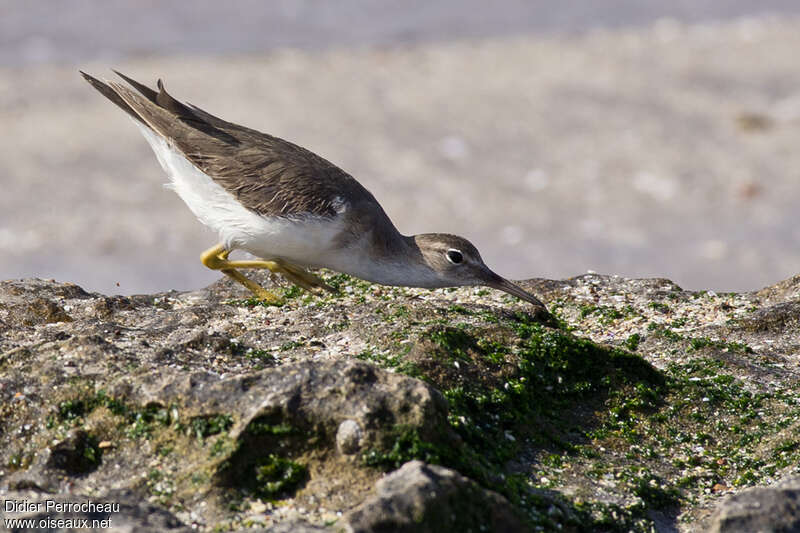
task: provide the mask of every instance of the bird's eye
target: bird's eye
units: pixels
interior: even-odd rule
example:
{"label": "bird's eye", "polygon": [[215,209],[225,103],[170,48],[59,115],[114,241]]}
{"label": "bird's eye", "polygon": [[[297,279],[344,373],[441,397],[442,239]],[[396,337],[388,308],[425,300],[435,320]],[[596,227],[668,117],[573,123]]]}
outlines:
{"label": "bird's eye", "polygon": [[454,264],[458,264],[462,263],[463,259],[463,254],[458,250],[454,249],[450,249],[446,252],[446,256],[449,261]]}

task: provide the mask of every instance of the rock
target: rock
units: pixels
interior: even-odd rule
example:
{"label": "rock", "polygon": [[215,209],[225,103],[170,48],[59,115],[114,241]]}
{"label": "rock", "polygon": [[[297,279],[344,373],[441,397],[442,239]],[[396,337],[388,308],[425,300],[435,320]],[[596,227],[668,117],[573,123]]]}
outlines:
{"label": "rock", "polygon": [[[758,293],[724,294],[685,291],[666,279],[638,280],[592,274],[565,280],[529,280],[521,283],[549,302],[560,322],[555,327],[531,314],[530,306],[499,293],[463,289],[440,291],[380,287],[323,272],[341,291],[320,297],[277,287],[287,300],[280,308],[242,299],[242,289],[225,280],[197,292],[115,297],[87,293],[75,285],[39,280],[0,282],[0,490],[30,498],[111,497],[119,491],[132,527],[150,527],[135,516],[148,510],[166,527],[229,530],[252,524],[265,530],[356,531],[483,528],[487,531],[632,529],[706,528],[707,512],[725,492],[742,490],[800,461],[797,431],[798,307],[791,299],[793,280]],[[263,273],[252,276],[267,285],[271,280]]]}
{"label": "rock", "polygon": [[756,293],[757,297],[761,299],[768,304],[773,304],[799,300],[800,296],[800,273],[787,279],[779,282],[771,286],[765,287]]}
{"label": "rock", "polygon": [[751,488],[729,497],[719,504],[711,519],[709,533],[800,532],[800,477],[792,477],[772,486]]}
{"label": "rock", "polygon": [[51,448],[49,457],[46,463],[46,467],[60,470],[67,474],[76,475],[85,474],[97,468],[101,460],[101,451],[95,438],[83,430],[71,430],[65,439]]}
{"label": "rock", "polygon": [[247,530],[248,532],[259,533],[259,531],[265,533],[333,533],[337,531],[336,529],[322,526],[315,526],[306,522],[286,522],[266,529],[256,530]]}
{"label": "rock", "polygon": [[463,531],[523,532],[528,530],[507,500],[498,494],[480,487],[473,481],[450,469],[417,461],[411,461],[379,481],[375,487],[375,494],[346,516],[349,531],[356,533],[368,533],[382,531],[417,533],[438,533],[444,531]]}
{"label": "rock", "polygon": [[73,319],[57,301],[64,298],[86,298],[90,295],[75,284],[55,284],[42,280],[34,279],[32,280],[6,281],[0,282],[0,299],[3,303],[0,309],[0,331],[15,326],[29,327],[39,325],[62,322],[68,322]]}
{"label": "rock", "polygon": [[763,332],[767,333],[784,330],[788,327],[792,327],[796,328],[800,320],[800,301],[791,301],[779,303],[766,307],[755,312],[750,316],[741,320],[740,325],[754,332]]}
{"label": "rock", "polygon": [[40,451],[31,465],[26,469],[12,473],[7,480],[9,489],[22,490],[31,489],[44,492],[57,492],[66,479],[72,476],[78,476],[90,473],[97,468],[101,460],[102,452],[95,437],[81,429],[75,429],[68,432],[66,438],[47,448]]}
{"label": "rock", "polygon": [[[394,427],[412,428],[423,438],[445,443],[450,436],[445,429],[446,407],[440,394],[424,383],[401,375],[389,373],[359,361],[340,360],[321,362],[304,361],[263,372],[181,390],[180,397],[192,412],[213,416],[218,413],[230,413],[238,422],[231,428],[232,450],[216,471],[216,479],[222,487],[244,487],[257,492],[263,487],[254,485],[253,471],[265,472],[264,456],[274,457],[269,465],[270,471],[276,468],[287,477],[294,467],[279,457],[294,459],[302,457],[303,468],[318,473],[309,477],[298,472],[297,487],[307,484],[309,492],[333,490],[339,484],[328,475],[344,466],[336,456],[327,454],[316,457],[329,443],[342,441],[349,454],[343,457],[353,467],[359,466],[361,457],[353,456],[359,446],[378,450],[392,445]],[[274,485],[267,490],[282,495],[294,493],[291,486],[286,489]],[[178,398],[168,392],[158,395],[162,403],[167,404]],[[340,498],[348,492],[340,488]]]}
{"label": "rock", "polygon": [[355,453],[360,450],[363,437],[363,432],[358,422],[349,419],[342,422],[339,426],[336,436],[337,449],[342,453],[349,455]]}

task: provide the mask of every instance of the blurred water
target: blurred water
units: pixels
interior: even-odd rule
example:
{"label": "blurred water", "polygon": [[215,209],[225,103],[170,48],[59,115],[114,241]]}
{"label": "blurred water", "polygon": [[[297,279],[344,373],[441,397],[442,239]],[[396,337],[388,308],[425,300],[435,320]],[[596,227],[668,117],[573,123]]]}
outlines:
{"label": "blurred water", "polygon": [[[164,75],[176,94],[226,118],[298,141],[354,173],[377,196],[403,232],[448,231],[463,234],[477,243],[489,265],[508,277],[566,277],[590,269],[623,275],[669,277],[689,289],[752,290],[800,271],[800,232],[796,228],[797,125],[800,121],[800,86],[792,47],[798,32],[775,37],[754,15],[800,13],[797,0],[564,1],[536,0],[403,0],[181,2],[102,0],[26,1],[0,0],[0,120],[6,140],[0,146],[0,278],[38,276],[76,282],[91,290],[118,293],[197,288],[219,276],[198,264],[198,252],[215,242],[174,195],[157,187],[164,177],[143,141],[120,113],[91,90],[74,71],[134,66],[145,82]],[[584,29],[617,28],[622,39],[606,41],[614,50],[578,44]],[[746,132],[736,124],[738,112],[766,113],[767,127]],[[541,33],[559,36],[533,45],[480,38]],[[687,32],[668,20],[710,23]],[[750,16],[715,33],[715,21]],[[640,36],[625,32],[640,26],[650,28]]]}
{"label": "blurred water", "polygon": [[95,60],[112,63],[133,56],[182,54],[197,55],[223,55],[233,53],[256,53],[280,47],[323,48],[335,45],[384,45],[537,32],[569,32],[594,28],[644,25],[665,17],[685,22],[719,20],[764,13],[800,13],[800,3],[796,0],[582,0],[501,0],[490,2],[483,0],[278,0],[266,2],[262,0],[167,2],[155,0],[0,0],[0,66],[21,66],[45,63],[77,63]]}

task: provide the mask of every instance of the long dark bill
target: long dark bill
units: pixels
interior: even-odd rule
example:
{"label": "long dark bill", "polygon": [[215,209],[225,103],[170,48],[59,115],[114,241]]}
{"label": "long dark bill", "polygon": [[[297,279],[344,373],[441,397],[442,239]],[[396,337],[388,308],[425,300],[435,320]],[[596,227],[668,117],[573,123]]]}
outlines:
{"label": "long dark bill", "polygon": [[540,307],[546,311],[547,309],[545,305],[536,297],[508,280],[496,274],[496,278],[487,283],[489,287],[500,290],[513,295],[532,304]]}

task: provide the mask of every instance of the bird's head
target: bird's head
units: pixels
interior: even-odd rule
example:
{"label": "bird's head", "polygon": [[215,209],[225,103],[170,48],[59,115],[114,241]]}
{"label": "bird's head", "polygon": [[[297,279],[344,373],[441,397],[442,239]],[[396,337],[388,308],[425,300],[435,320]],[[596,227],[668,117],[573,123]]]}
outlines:
{"label": "bird's head", "polygon": [[495,273],[485,265],[478,251],[472,243],[465,239],[455,235],[434,233],[417,235],[413,238],[427,266],[434,272],[438,287],[463,286],[486,286],[506,292],[546,310],[545,305],[533,295]]}

